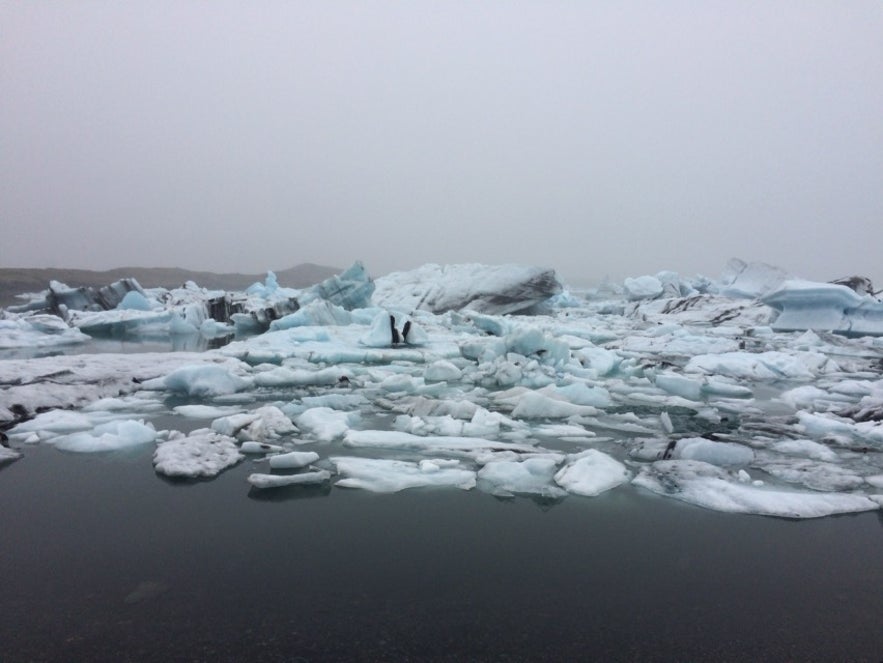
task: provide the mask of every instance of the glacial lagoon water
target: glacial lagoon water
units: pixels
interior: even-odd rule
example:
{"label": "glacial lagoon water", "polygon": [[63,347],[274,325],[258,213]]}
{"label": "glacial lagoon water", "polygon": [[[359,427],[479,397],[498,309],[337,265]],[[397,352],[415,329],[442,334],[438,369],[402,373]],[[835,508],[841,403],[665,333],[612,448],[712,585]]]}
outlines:
{"label": "glacial lagoon water", "polygon": [[104,454],[68,454],[46,445],[27,448],[26,457],[0,469],[0,658],[4,661],[133,661],[660,660],[879,660],[883,649],[883,521],[877,512],[802,521],[717,513],[634,490],[614,490],[596,498],[569,497],[553,504],[524,498],[499,499],[478,491],[422,489],[388,495],[323,486],[257,492],[245,482],[256,462],[248,460],[211,481],[173,482],[159,478],[151,469],[152,446]]}

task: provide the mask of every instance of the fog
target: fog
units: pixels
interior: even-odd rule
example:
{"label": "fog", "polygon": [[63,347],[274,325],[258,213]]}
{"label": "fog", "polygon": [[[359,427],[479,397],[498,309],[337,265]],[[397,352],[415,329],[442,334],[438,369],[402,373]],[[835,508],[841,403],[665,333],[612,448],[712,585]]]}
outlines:
{"label": "fog", "polygon": [[150,2],[3,3],[0,7],[0,267],[65,267],[172,266],[219,271],[256,272],[310,262],[343,267],[360,258],[374,275],[434,262],[524,263],[554,267],[567,279],[586,282],[668,270],[717,276],[730,256],[774,263],[804,277],[827,279],[858,273],[883,282],[883,6],[875,0],[788,2]]}

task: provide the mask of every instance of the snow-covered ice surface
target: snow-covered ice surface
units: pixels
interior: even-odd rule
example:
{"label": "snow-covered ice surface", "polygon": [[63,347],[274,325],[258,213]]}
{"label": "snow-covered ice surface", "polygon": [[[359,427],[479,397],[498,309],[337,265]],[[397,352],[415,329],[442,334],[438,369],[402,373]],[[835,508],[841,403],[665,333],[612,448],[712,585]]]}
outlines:
{"label": "snow-covered ice surface", "polygon": [[[552,501],[599,496],[610,490],[651,493],[722,511],[802,519],[881,508],[883,498],[883,339],[874,334],[878,301],[841,285],[805,284],[772,267],[734,261],[719,281],[662,271],[591,291],[564,291],[551,270],[514,266],[433,265],[371,281],[361,264],[309,290],[282,289],[271,276],[240,294],[209,292],[191,283],[180,291],[121,290],[115,309],[66,310],[66,317],[20,309],[0,317],[0,346],[23,353],[0,361],[0,419],[10,447],[0,447],[0,463],[27,456],[29,444],[52,444],[61,451],[123,453],[128,446],[155,445],[154,471],[173,477],[208,478],[241,461],[256,464],[248,483],[261,490],[316,483],[375,491],[474,489],[502,497]],[[229,344],[202,352],[76,354],[85,330],[151,336],[235,329],[241,334]],[[56,356],[29,359],[26,349],[51,346]],[[85,296],[54,285],[71,307]]]}

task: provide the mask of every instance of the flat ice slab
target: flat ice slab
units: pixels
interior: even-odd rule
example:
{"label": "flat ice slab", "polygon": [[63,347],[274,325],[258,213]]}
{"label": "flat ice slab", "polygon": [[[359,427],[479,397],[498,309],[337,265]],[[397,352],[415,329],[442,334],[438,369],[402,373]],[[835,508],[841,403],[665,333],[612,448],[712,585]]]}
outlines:
{"label": "flat ice slab", "polygon": [[263,489],[277,488],[294,485],[314,485],[328,482],[331,477],[331,473],[325,470],[319,470],[319,471],[288,475],[277,475],[257,473],[250,474],[247,479],[248,483],[256,488]]}
{"label": "flat ice slab", "polygon": [[341,477],[335,484],[340,487],[360,488],[374,492],[396,492],[410,488],[429,487],[454,487],[467,490],[473,488],[476,484],[475,472],[460,468],[458,461],[447,461],[440,459],[416,462],[350,457],[332,457],[331,460]]}
{"label": "flat ice slab", "polygon": [[168,440],[158,445],[153,457],[153,461],[156,472],[172,477],[212,477],[239,462],[244,458],[233,439],[209,429],[199,429],[186,436],[175,431]]}
{"label": "flat ice slab", "polygon": [[741,482],[725,470],[700,461],[677,460],[673,461],[658,461],[648,466],[643,467],[632,483],[658,494],[674,498],[713,510],[791,518],[810,518],[880,509],[880,504],[866,495],[846,493],[823,493],[778,489]]}

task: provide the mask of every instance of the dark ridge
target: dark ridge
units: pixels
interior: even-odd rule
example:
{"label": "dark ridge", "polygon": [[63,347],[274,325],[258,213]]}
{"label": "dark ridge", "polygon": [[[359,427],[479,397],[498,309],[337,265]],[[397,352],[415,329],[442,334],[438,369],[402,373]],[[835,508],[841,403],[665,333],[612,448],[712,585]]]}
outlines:
{"label": "dark ridge", "polygon": [[[101,287],[123,278],[134,277],[145,288],[161,287],[170,288],[179,287],[187,281],[192,281],[206,288],[236,291],[245,289],[256,281],[264,281],[266,274],[219,273],[172,268],[122,267],[104,271],[56,268],[0,268],[0,306],[7,306],[22,302],[15,295],[44,291],[53,279],[72,287]],[[286,287],[301,288],[312,285],[340,272],[337,268],[308,263],[275,272],[279,284]]]}

